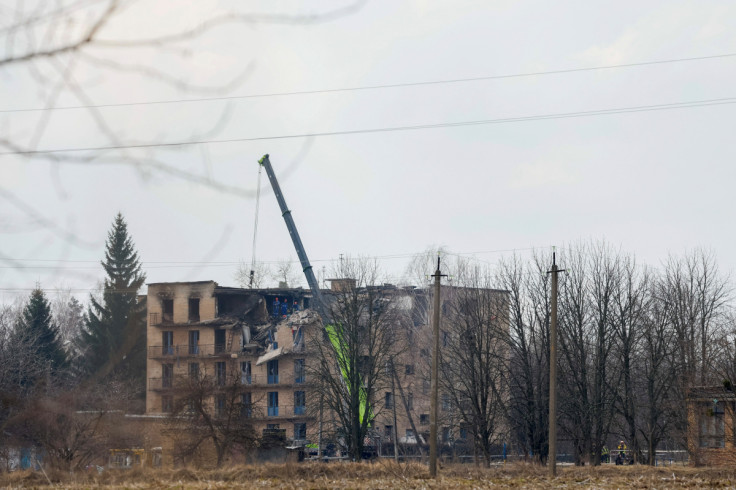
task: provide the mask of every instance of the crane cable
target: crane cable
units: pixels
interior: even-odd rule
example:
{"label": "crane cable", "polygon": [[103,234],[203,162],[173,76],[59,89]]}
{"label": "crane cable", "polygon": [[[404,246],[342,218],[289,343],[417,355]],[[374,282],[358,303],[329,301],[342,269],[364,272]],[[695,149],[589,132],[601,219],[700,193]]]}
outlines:
{"label": "crane cable", "polygon": [[249,286],[252,290],[253,286],[254,279],[256,260],[256,244],[259,210],[260,193],[261,181],[262,165],[259,164],[257,183],[254,226],[252,249],[252,258],[250,272],[250,282]]}

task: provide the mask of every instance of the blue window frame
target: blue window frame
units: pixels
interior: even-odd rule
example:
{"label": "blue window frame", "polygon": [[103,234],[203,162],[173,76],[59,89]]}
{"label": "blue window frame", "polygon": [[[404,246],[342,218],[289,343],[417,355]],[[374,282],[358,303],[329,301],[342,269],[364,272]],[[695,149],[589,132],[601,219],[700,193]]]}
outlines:
{"label": "blue window frame", "polygon": [[268,384],[279,384],[279,371],[278,360],[272,360],[267,362],[267,368],[268,378],[267,380]]}
{"label": "blue window frame", "polygon": [[278,392],[268,392],[268,413],[267,411],[268,416],[279,416],[278,397]]}

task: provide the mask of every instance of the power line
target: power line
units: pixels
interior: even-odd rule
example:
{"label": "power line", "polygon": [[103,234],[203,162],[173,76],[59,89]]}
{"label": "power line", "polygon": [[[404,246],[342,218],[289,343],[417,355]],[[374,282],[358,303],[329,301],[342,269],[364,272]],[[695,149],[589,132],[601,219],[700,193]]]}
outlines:
{"label": "power line", "polygon": [[[187,267],[195,265],[204,265],[225,266],[245,264],[245,261],[145,261],[141,262],[141,266],[145,268],[157,268],[147,264],[164,264],[168,267]],[[462,256],[467,256],[500,253],[535,250],[548,248],[548,246],[536,246],[532,247],[515,248],[462,252],[443,251],[442,253],[447,255]],[[48,259],[8,258],[4,258],[5,261],[19,262],[42,262],[65,263],[96,264],[100,264],[99,260]],[[387,259],[409,258],[422,255],[427,251],[423,250],[421,251],[369,256],[355,256],[361,258],[382,260]],[[298,259],[293,260],[285,260],[257,261],[257,264],[280,264],[285,262],[292,263],[299,263]],[[19,267],[28,268],[35,268],[56,267],[54,266],[28,266],[22,265]],[[313,259],[312,262],[329,262],[336,259]],[[0,266],[0,268],[13,268],[13,266]]]}
{"label": "power line", "polygon": [[364,134],[460,127],[479,125],[501,124],[556,119],[587,117],[607,115],[668,110],[731,104],[736,103],[736,97],[723,98],[649,105],[623,107],[562,113],[555,113],[505,118],[428,124],[412,125],[323,132],[237,138],[188,141],[161,143],[152,143],[69,148],[38,150],[8,151],[0,152],[0,155],[31,155],[53,154],[86,151],[105,151],[125,149],[167,148],[208,144],[216,144],[276,140],[316,137]]}
{"label": "power line", "polygon": [[43,108],[3,109],[0,113],[13,113],[68,110],[156,105],[252,99],[302,95],[376,90],[381,89],[423,86],[461,83],[560,74],[653,65],[685,62],[734,57],[736,52],[716,55],[681,58],[589,67],[509,74],[439,80],[370,85],[330,89],[321,89],[228,96],[136,102],[80,105]]}

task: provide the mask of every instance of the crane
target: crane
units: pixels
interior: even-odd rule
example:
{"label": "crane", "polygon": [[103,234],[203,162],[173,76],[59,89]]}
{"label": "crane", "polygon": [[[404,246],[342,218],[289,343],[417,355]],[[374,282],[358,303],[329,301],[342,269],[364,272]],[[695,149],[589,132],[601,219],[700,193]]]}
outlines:
{"label": "crane", "polygon": [[265,170],[277,200],[288,230],[295,248],[308,284],[313,296],[314,308],[322,317],[323,319],[327,319],[327,312],[317,280],[302,243],[294,221],[290,211],[287,206],[269,159],[269,155],[265,154],[258,162]]}
{"label": "crane", "polygon": [[[343,379],[348,380],[348,374],[346,370],[348,357],[341,341],[341,336],[339,335],[340,325],[332,322],[328,315],[330,310],[327,308],[312,267],[310,263],[290,211],[287,206],[269,159],[269,155],[265,154],[259,161],[260,166],[265,169],[278,203],[298,257],[301,263],[302,269],[313,296],[313,307],[321,317],[328,337],[337,355]],[[367,415],[371,417],[366,392],[361,383],[359,390],[360,408],[360,421]]]}

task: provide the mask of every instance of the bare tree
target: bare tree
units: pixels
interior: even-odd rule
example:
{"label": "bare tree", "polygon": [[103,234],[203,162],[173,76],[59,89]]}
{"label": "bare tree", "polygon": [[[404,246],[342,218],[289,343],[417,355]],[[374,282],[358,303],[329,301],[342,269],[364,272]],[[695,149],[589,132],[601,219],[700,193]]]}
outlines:
{"label": "bare tree", "polygon": [[58,328],[60,341],[69,356],[73,358],[75,353],[73,351],[74,344],[79,335],[83,325],[84,308],[80,302],[74,297],[68,288],[59,292],[52,302],[52,308],[54,321]]}
{"label": "bare tree", "polygon": [[204,370],[193,372],[187,377],[182,377],[177,384],[177,391],[179,398],[175,401],[174,408],[167,420],[166,429],[175,442],[176,458],[181,461],[192,461],[206,449],[208,443],[214,448],[216,459],[215,465],[220,468],[235,451],[243,453],[256,446],[258,439],[251,419],[256,416],[257,402],[246,396],[246,391],[241,383],[240,372],[236,363],[232,362],[227,367],[226,373],[209,373]]}
{"label": "bare tree", "polygon": [[442,342],[441,365],[443,391],[448,395],[462,422],[472,434],[476,452],[480,452],[486,465],[490,466],[493,449],[508,439],[508,421],[506,415],[508,400],[508,299],[505,293],[494,288],[490,272],[486,269],[461,263],[457,270],[455,286],[449,289],[449,298],[445,300],[446,313],[443,328],[447,336]]}
{"label": "bare tree", "polygon": [[293,287],[300,282],[301,277],[300,273],[295,266],[295,262],[288,259],[282,259],[275,265],[275,269],[271,277],[276,281],[279,287]]}
{"label": "bare tree", "polygon": [[549,372],[549,321],[550,315],[549,292],[549,276],[546,272],[546,265],[541,257],[537,256],[527,266],[515,255],[509,260],[502,261],[499,266],[499,285],[508,292],[510,316],[509,321],[509,416],[511,428],[524,454],[530,454],[538,462],[545,462],[548,456]]}
{"label": "bare tree", "polygon": [[682,370],[682,386],[689,387],[697,383],[704,385],[709,382],[715,382],[713,367],[709,361],[718,353],[714,350],[721,344],[719,341],[723,334],[722,328],[726,304],[730,297],[730,288],[727,281],[720,274],[713,254],[703,250],[697,250],[682,258],[670,257],[665,265],[660,299],[666,302],[671,324],[677,336],[679,362]]}
{"label": "bare tree", "polygon": [[[117,0],[61,0],[53,2],[30,0],[5,9],[0,30],[0,65],[5,81],[22,85],[25,92],[38,94],[39,106],[11,108],[0,115],[0,123],[4,129],[0,138],[0,158],[49,163],[49,179],[61,200],[69,195],[61,181],[62,168],[81,165],[91,169],[114,166],[132,168],[144,182],[157,177],[177,179],[238,197],[254,198],[256,191],[212,178],[206,149],[201,151],[202,171],[183,167],[178,154],[184,148],[204,148],[199,142],[210,140],[226,128],[232,111],[229,105],[210,118],[194,120],[174,145],[162,137],[170,128],[147,132],[137,137],[131,135],[132,126],[122,127],[120,118],[109,116],[108,108],[152,103],[165,104],[182,102],[180,95],[221,98],[234,93],[252,73],[254,66],[247,58],[241,63],[233,63],[234,70],[217,73],[215,84],[204,84],[191,80],[192,74],[202,72],[192,69],[192,63],[209,50],[200,47],[203,39],[221,29],[240,25],[250,27],[257,24],[306,26],[334,21],[359,11],[365,0],[349,1],[333,8],[305,14],[248,12],[237,8],[218,8],[192,23],[174,3],[165,22],[151,23],[148,27],[134,20],[148,8],[140,3]],[[69,225],[61,224],[51,210],[38,208],[10,189],[0,187],[0,197],[19,215],[75,247],[94,247],[98,244],[82,239]],[[178,95],[169,101],[100,101],[94,92],[107,77],[117,80],[122,77],[175,89]],[[98,134],[103,140],[85,151],[44,147],[44,141],[59,137],[51,132],[53,122],[59,115],[74,113],[74,127],[82,128],[86,134]],[[22,266],[11,259],[0,257],[1,261],[19,270]],[[142,61],[155,53],[156,63]]]}
{"label": "bare tree", "polygon": [[658,277],[657,281],[650,285],[649,295],[652,296],[646,316],[641,325],[641,348],[635,364],[638,368],[636,376],[640,381],[640,393],[636,403],[638,410],[638,430],[647,448],[648,464],[654,465],[656,452],[659,445],[666,437],[674,438],[672,433],[677,429],[677,421],[678,407],[682,402],[675,387],[678,381],[678,374],[676,358],[677,349],[676,334],[669,322],[670,315],[668,302],[659,300],[657,290],[660,286]]}
{"label": "bare tree", "polygon": [[650,309],[652,301],[649,272],[638,267],[634,258],[630,256],[621,256],[619,263],[618,278],[614,285],[612,314],[615,344],[614,351],[619,360],[614,367],[617,372],[617,406],[624,422],[624,437],[628,440],[634,459],[638,462],[640,451],[638,428],[640,422],[638,416],[640,385],[637,381],[641,364],[637,359],[642,355],[639,344],[645,332],[645,325],[649,320]]}
{"label": "bare tree", "polygon": [[335,418],[333,430],[336,438],[343,446],[353,460],[361,460],[365,439],[375,419],[385,407],[379,400],[381,394],[391,387],[393,359],[399,356],[407,342],[401,340],[407,329],[401,327],[406,320],[401,310],[386,290],[377,287],[379,272],[376,263],[361,259],[355,260],[347,258],[335,266],[333,273],[337,278],[345,278],[338,290],[328,296],[326,333],[313,332],[307,344],[315,361],[308,368],[317,385],[321,386],[324,403],[334,414]]}
{"label": "bare tree", "polygon": [[602,242],[588,246],[581,244],[564,250],[562,260],[567,271],[560,282],[561,286],[559,324],[560,366],[560,390],[562,429],[574,443],[575,464],[600,464],[603,449],[609,434],[615,407],[615,388],[609,368],[611,358],[613,331],[613,295],[618,279],[618,255],[614,254],[606,244]]}
{"label": "bare tree", "polygon": [[257,289],[267,287],[267,283],[273,274],[270,268],[267,264],[260,262],[256,263],[254,270],[243,262],[241,262],[236,270],[234,277],[235,282],[242,288],[249,288],[251,287]]}
{"label": "bare tree", "polygon": [[[82,469],[104,449],[105,435],[103,429],[103,422],[107,414],[107,410],[81,410],[95,394],[76,390],[65,391],[60,389],[58,395],[41,395],[30,399],[23,409],[10,422],[8,433],[18,442],[25,445],[37,447],[42,449],[52,467],[68,471]],[[94,405],[99,407],[101,400],[97,400]]]}

